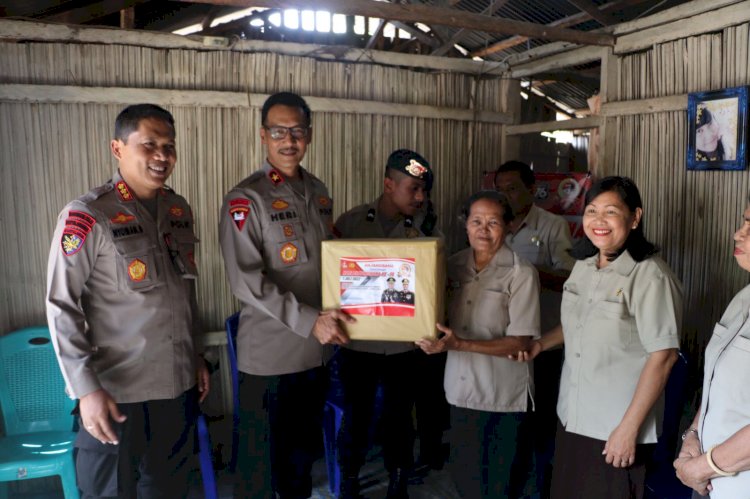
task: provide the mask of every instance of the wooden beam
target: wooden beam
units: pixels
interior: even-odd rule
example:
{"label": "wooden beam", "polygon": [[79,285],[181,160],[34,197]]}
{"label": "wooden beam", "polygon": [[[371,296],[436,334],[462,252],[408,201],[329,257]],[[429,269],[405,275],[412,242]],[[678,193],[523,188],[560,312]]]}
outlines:
{"label": "wooden beam", "polygon": [[[146,102],[151,102],[171,106],[235,108],[260,108],[269,95],[263,94],[236,92],[181,90],[105,87],[86,87],[50,85],[0,84],[0,101],[12,102],[45,103],[113,104],[124,105]],[[460,108],[380,102],[350,99],[326,98],[310,96],[304,96],[313,112],[334,112],[352,114],[372,114],[381,115],[505,124],[512,123],[514,116],[510,113],[503,113]]]}
{"label": "wooden beam", "polygon": [[[559,28],[550,28],[539,24],[486,16],[460,10],[428,5],[396,4],[371,0],[316,0],[316,8],[347,15],[359,15],[408,22],[419,22],[429,25],[441,25],[474,30],[490,33],[526,35],[535,38],[550,40],[560,40],[587,45],[611,46],[615,43],[613,36],[605,33],[591,33]],[[202,3],[240,7],[295,8],[300,9],[309,8],[309,1],[303,0],[178,0],[190,3]]]}
{"label": "wooden beam", "polygon": [[583,64],[602,59],[602,47],[596,47],[590,46],[578,48],[561,54],[558,54],[514,67],[510,70],[512,78],[519,78],[555,70]]}
{"label": "wooden beam", "polygon": [[547,131],[587,129],[599,127],[601,123],[601,118],[597,116],[589,116],[591,117],[566,120],[513,125],[505,126],[506,134],[511,135],[518,135],[530,133],[539,133]]}
{"label": "wooden beam", "polygon": [[601,7],[598,7],[588,0],[566,0],[571,4],[604,26],[606,26],[612,23],[612,19],[602,11]]}
{"label": "wooden beam", "polygon": [[412,37],[429,46],[436,47],[440,45],[440,43],[438,40],[416,27],[399,21],[389,21],[395,28],[403,30],[407,32],[412,35]]}
{"label": "wooden beam", "polygon": [[[372,49],[375,45],[382,35],[386,22],[384,19],[379,19],[377,28],[368,41],[365,46],[365,49]],[[367,24],[366,26],[366,32],[367,30]]]}
{"label": "wooden beam", "polygon": [[742,2],[742,0],[695,0],[690,2],[684,3],[658,13],[637,20],[621,23],[615,26],[613,33],[616,36],[635,32],[673,22],[682,20],[700,14],[712,11],[728,6]]}
{"label": "wooden beam", "polygon": [[[449,40],[431,53],[431,55],[436,55],[438,56],[443,55],[453,48],[455,44],[457,44],[465,34],[466,29],[461,28],[452,35]],[[492,16],[510,0],[494,0],[481,14]]]}
{"label": "wooden beam", "polygon": [[120,11],[120,28],[125,29],[134,29],[135,25],[135,12],[134,7],[129,7]]}
{"label": "wooden beam", "polygon": [[687,109],[688,94],[676,95],[656,98],[625,101],[607,102],[602,104],[601,115],[605,117],[627,116],[662,112],[683,111]]}
{"label": "wooden beam", "polygon": [[128,8],[134,7],[136,5],[145,3],[149,0],[107,0],[98,2],[82,7],[76,8],[48,16],[43,16],[43,21],[48,21],[61,22],[71,24],[82,24],[109,15],[114,14]]}
{"label": "wooden beam", "polygon": [[746,0],[739,3],[683,19],[640,31],[618,37],[615,47],[615,54],[623,54],[649,48],[656,44],[706,33],[719,31],[727,27],[742,24],[750,21],[750,0]]}
{"label": "wooden beam", "polygon": [[[474,51],[469,54],[470,57],[482,57],[511,48],[526,42],[530,37],[516,35],[488,46],[488,47]],[[568,27],[578,25],[593,18],[585,12],[580,12],[552,22],[546,25],[552,27]],[[634,6],[650,0],[614,0],[603,5],[598,8],[601,12],[606,13],[612,10]]]}
{"label": "wooden beam", "polygon": [[72,27],[67,25],[5,19],[0,19],[0,42],[15,43],[22,41],[33,41],[100,44],[109,45],[128,45],[164,49],[223,50],[252,53],[270,53],[313,58],[318,60],[374,64],[479,75],[489,75],[502,76],[507,70],[507,65],[499,62],[485,61],[475,61],[468,59],[409,54],[401,54],[342,46],[337,46],[254,40],[239,40],[229,48],[228,44],[220,46],[209,42],[210,38],[199,36],[184,36],[160,32],[121,30],[116,28],[98,27]]}

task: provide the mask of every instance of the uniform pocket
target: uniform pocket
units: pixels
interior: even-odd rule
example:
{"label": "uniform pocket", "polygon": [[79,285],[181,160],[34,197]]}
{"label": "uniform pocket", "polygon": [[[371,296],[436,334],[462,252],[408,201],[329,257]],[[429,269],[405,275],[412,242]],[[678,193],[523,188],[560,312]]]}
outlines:
{"label": "uniform pocket", "polygon": [[747,352],[750,352],[750,338],[742,337],[744,336],[737,335],[732,343],[732,346]]}
{"label": "uniform pocket", "polygon": [[142,236],[114,241],[114,245],[118,254],[117,259],[119,286],[121,290],[127,290],[141,292],[147,291],[160,285],[155,256],[156,246]]}
{"label": "uniform pocket", "polygon": [[173,259],[176,270],[180,274],[185,278],[197,278],[198,272],[195,257],[195,246],[200,240],[190,231],[181,231],[171,234],[176,244],[176,252],[171,255]]}

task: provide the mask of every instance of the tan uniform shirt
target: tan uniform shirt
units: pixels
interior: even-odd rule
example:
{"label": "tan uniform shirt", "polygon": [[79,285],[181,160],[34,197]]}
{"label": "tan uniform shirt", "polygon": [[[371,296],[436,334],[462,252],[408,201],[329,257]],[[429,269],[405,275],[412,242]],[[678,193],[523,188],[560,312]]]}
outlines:
{"label": "tan uniform shirt", "polygon": [[[448,264],[448,278],[451,297],[449,305],[449,323],[455,334],[465,339],[487,340],[509,336],[524,336],[539,337],[539,283],[536,268],[503,245],[488,265],[480,273],[474,270],[473,250],[469,248],[461,251],[450,258]],[[519,363],[503,357],[467,352],[449,351],[445,371],[444,384],[447,402],[458,407],[495,412],[523,412],[527,410],[528,397],[533,397],[532,363]]]}
{"label": "tan uniform shirt", "polygon": [[[530,262],[540,270],[572,270],[575,261],[568,252],[572,246],[572,242],[568,224],[564,218],[549,212],[532,204],[529,212],[516,233],[506,235],[505,242],[513,251]],[[562,297],[562,293],[548,289],[542,289],[540,295],[541,327],[543,333],[560,324],[560,305]]]}
{"label": "tan uniform shirt", "polygon": [[199,330],[195,302],[194,282],[197,272],[194,260],[195,243],[192,212],[186,201],[169,189],[162,189],[157,198],[157,221],[137,200],[118,173],[106,184],[67,205],[59,216],[49,257],[46,306],[49,328],[70,396],[76,399],[103,387],[119,404],[177,397],[196,384],[196,343]]}
{"label": "tan uniform shirt", "polygon": [[324,183],[300,167],[304,195],[298,194],[282,174],[266,162],[261,169],[242,181],[225,196],[219,223],[220,242],[227,274],[233,293],[242,303],[238,335],[238,366],[241,371],[256,375],[278,375],[299,372],[320,366],[329,359],[333,349],[321,345],[311,332],[321,307],[321,240],[332,238],[332,202]]}
{"label": "tan uniform shirt", "polygon": [[[406,220],[396,225],[389,233],[385,233],[379,219],[377,209],[380,197],[371,203],[358,206],[341,215],[336,221],[335,228],[337,234],[346,239],[361,238],[388,238],[397,239],[421,237],[427,236],[420,229],[424,219],[424,213],[419,213],[412,219],[410,225]],[[410,351],[416,348],[415,344],[410,342],[371,341],[353,340],[344,347],[357,351],[390,355]],[[435,237],[442,237],[439,231],[435,230],[431,236]]]}
{"label": "tan uniform shirt", "polygon": [[[744,427],[750,424],[750,336],[750,321],[748,315],[750,308],[750,286],[743,289],[732,301],[715,327],[705,354],[705,364],[701,410],[701,417],[698,426],[701,444],[704,452],[714,446],[722,443]],[[712,486],[711,499],[734,499],[750,497],[750,471],[744,471],[733,477],[720,477],[711,479]]]}
{"label": "tan uniform shirt", "polygon": [[[664,261],[655,256],[636,263],[627,250],[605,268],[599,270],[596,265],[598,255],[577,262],[564,287],[561,317],[565,343],[565,354],[557,412],[567,431],[605,441],[620,422],[632,400],[642,370],[650,353],[679,346],[683,302],[681,285]],[[663,414],[663,394],[641,426],[637,443],[655,443],[661,430],[661,421]]]}

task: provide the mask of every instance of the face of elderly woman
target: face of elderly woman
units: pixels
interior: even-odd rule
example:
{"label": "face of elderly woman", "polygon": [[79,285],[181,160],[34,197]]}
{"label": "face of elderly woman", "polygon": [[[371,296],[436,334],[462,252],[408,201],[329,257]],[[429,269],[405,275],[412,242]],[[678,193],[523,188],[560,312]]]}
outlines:
{"label": "face of elderly woman", "polygon": [[743,221],[741,225],[734,235],[735,244],[734,255],[737,262],[740,267],[749,272],[750,272],[750,205],[748,205],[743,214]]}
{"label": "face of elderly woman", "polygon": [[604,255],[616,253],[624,244],[631,230],[635,228],[640,221],[642,210],[638,207],[633,213],[623,201],[618,193],[614,191],[608,191],[602,193],[595,198],[585,208],[583,218],[583,226],[585,234],[600,251]]}
{"label": "face of elderly woman", "polygon": [[469,214],[467,218],[466,227],[470,245],[474,251],[490,253],[494,253],[502,246],[505,234],[506,227],[503,219],[503,210],[502,206],[493,200],[485,199],[480,199],[471,205]]}

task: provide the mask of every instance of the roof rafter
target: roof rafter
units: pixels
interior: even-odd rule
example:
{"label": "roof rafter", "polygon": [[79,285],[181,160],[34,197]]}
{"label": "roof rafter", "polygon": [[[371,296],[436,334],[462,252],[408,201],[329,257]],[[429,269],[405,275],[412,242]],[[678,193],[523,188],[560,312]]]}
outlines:
{"label": "roof rafter", "polygon": [[[458,43],[465,33],[465,29],[461,28],[445,43],[431,53],[431,55],[443,55],[451,49],[454,45]],[[493,0],[490,4],[482,13],[483,14],[492,16],[498,10],[510,0]]]}
{"label": "roof rafter", "polygon": [[572,5],[589,15],[593,19],[605,26],[609,25],[613,23],[613,19],[603,11],[600,10],[594,3],[589,0],[566,0]]}
{"label": "roof rafter", "polygon": [[112,14],[125,10],[139,4],[145,3],[149,0],[105,0],[105,1],[94,3],[83,7],[75,8],[44,17],[42,18],[46,21],[64,22],[70,24],[80,24]]}
{"label": "roof rafter", "polygon": [[[407,5],[367,0],[317,0],[316,8],[347,15],[361,15],[405,22],[419,22],[429,25],[435,24],[469,29],[491,33],[512,34],[519,34],[541,39],[567,41],[573,43],[588,45],[614,46],[614,37],[606,33],[593,33],[545,26],[534,23],[511,20],[429,5]],[[178,0],[187,3],[201,3],[239,7],[256,7],[305,9],[310,7],[309,1],[301,0]]]}

